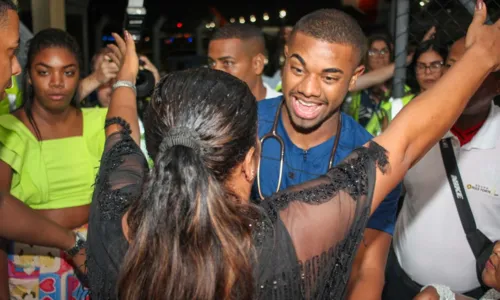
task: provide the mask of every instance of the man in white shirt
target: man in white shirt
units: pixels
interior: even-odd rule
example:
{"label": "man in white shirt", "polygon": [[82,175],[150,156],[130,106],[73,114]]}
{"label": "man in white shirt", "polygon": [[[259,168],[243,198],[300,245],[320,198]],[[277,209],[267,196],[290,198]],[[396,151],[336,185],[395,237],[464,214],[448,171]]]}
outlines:
{"label": "man in white shirt", "polygon": [[[439,144],[437,144],[409,171],[404,181],[407,192],[396,226],[391,252],[388,259],[383,299],[412,299],[419,291],[422,285],[433,284],[442,284],[450,287],[453,291],[465,294],[476,299],[483,294],[476,273],[476,259],[466,238],[447,177]],[[500,82],[498,74],[491,74],[483,83],[451,130],[444,138],[451,137],[458,167],[472,212],[478,229],[492,241],[500,241],[500,108],[493,105],[492,99],[500,93]],[[465,53],[465,41],[461,38],[452,47],[446,63],[449,68]]]}
{"label": "man in white shirt", "polygon": [[239,24],[235,23],[224,26],[217,30],[210,41],[208,49],[209,65],[211,68],[227,72],[247,83],[257,101],[270,98],[273,98],[282,95],[263,82],[262,76],[266,61],[265,40],[262,32],[258,27],[248,24]]}

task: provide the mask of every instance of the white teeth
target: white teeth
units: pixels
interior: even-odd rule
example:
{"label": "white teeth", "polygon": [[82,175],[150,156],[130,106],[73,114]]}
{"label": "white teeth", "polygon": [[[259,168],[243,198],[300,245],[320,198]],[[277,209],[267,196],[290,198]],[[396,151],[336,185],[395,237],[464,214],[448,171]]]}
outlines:
{"label": "white teeth", "polygon": [[297,99],[298,102],[303,105],[306,106],[310,107],[317,106],[317,104],[306,102],[300,99]]}

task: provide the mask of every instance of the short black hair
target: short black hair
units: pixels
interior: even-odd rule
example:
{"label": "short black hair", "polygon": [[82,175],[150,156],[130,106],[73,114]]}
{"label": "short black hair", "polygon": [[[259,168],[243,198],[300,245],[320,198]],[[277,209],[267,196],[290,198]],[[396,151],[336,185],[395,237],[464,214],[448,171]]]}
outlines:
{"label": "short black hair", "polygon": [[265,40],[264,35],[261,29],[256,26],[248,24],[231,23],[220,28],[215,32],[211,39],[211,40],[232,39],[239,39],[243,41],[253,40],[258,43],[257,47],[261,49],[260,51],[265,51]]}
{"label": "short black hair", "polygon": [[10,0],[0,0],[0,26],[5,26],[5,25],[7,22],[7,16],[8,10],[12,10],[16,12],[17,12],[17,6]]}
{"label": "short black hair", "polygon": [[360,62],[365,55],[367,50],[367,40],[365,35],[356,20],[344,12],[334,9],[320,9],[306,15],[299,20],[294,27],[290,36],[291,41],[295,35],[299,31],[314,38],[331,43],[350,45],[359,51]]}

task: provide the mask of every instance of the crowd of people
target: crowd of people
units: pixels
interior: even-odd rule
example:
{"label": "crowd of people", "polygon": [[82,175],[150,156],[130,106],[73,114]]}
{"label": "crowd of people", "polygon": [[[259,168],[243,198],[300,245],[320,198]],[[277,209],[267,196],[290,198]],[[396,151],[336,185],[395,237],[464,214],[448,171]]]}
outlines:
{"label": "crowd of people", "polygon": [[[0,83],[3,112],[0,116],[0,300],[15,299],[398,299],[500,299],[500,176],[500,110],[492,101],[500,92],[500,22],[486,26],[487,8],[482,0],[477,1],[474,17],[466,35],[448,48],[435,40],[436,28],[431,28],[407,59],[409,76],[403,99],[391,99],[394,51],[392,41],[384,35],[366,36],[354,18],[336,9],[323,9],[307,14],[286,32],[282,54],[285,60],[274,78],[262,76],[267,59],[263,31],[250,24],[229,24],[217,30],[208,45],[208,67],[168,73],[163,77],[146,56],[138,55],[130,33],[113,34],[115,41],[94,55],[91,74],[83,77],[80,47],[71,35],[60,29],[43,29],[29,41],[26,65],[21,66],[15,54],[19,46],[19,19],[16,6],[9,0],[0,0]],[[156,87],[148,99],[137,99],[136,80],[140,67],[152,72]]]}

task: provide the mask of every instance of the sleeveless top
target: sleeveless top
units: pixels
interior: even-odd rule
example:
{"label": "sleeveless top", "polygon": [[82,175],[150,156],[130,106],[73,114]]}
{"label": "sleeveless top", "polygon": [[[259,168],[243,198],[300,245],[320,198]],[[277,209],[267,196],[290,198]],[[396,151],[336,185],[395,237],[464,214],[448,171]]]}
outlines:
{"label": "sleeveless top", "polygon": [[56,209],[80,206],[90,204],[94,181],[99,167],[105,140],[105,133],[103,127],[107,113],[107,109],[82,109],[83,121],[83,135],[65,138],[39,141],[25,125],[13,115],[9,114],[0,116],[0,159],[9,165],[13,171],[10,194],[22,201],[33,209]]}
{"label": "sleeveless top", "polygon": [[[345,297],[352,263],[369,216],[375,181],[375,172],[377,167],[384,171],[388,163],[385,150],[373,141],[368,146],[356,149],[341,163],[332,169],[324,176],[280,192],[261,202],[262,216],[255,221],[253,228],[253,244],[258,255],[253,265],[253,275],[255,287],[254,299],[341,299]],[[87,260],[87,277],[92,299],[117,299],[116,286],[120,268],[129,246],[122,230],[121,219],[132,201],[140,201],[142,185],[148,173],[148,164],[140,148],[129,135],[129,125],[117,117],[106,122],[121,124],[124,129],[108,137],[95,187],[89,218]],[[299,260],[295,246],[304,248],[301,253],[308,252],[308,257]],[[307,233],[297,230],[307,227]]]}

